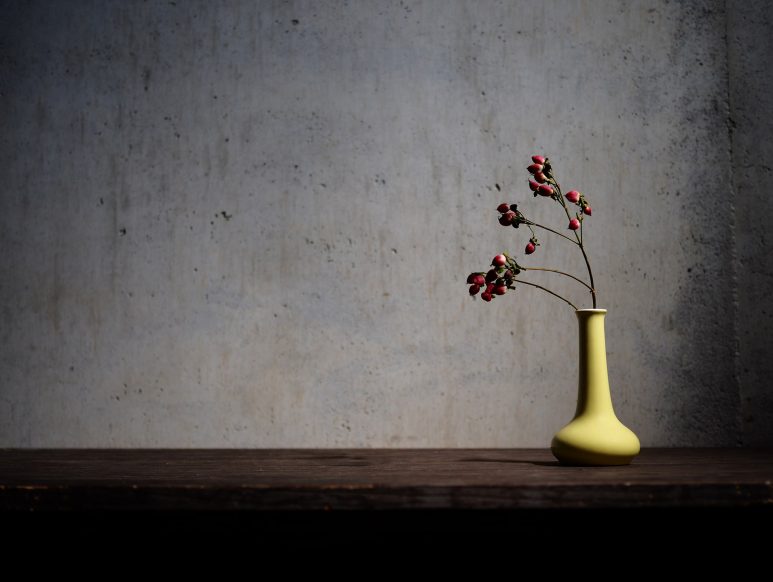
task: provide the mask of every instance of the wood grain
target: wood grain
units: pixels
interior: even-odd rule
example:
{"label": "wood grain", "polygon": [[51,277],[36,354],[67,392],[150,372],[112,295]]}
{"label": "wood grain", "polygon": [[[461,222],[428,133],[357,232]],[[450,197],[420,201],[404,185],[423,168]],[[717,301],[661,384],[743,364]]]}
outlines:
{"label": "wood grain", "polygon": [[558,466],[548,450],[516,449],[279,449],[0,449],[0,510],[86,510],[90,511],[165,510],[183,511],[284,510],[474,509],[534,509],[713,507],[770,507],[773,502],[773,450],[723,449],[645,449],[631,466],[599,468]]}

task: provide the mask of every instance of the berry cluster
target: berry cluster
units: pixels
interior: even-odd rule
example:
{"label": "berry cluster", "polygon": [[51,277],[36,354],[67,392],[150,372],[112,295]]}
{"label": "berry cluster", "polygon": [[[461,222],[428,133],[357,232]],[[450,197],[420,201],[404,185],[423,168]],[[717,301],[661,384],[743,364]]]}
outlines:
{"label": "berry cluster", "polygon": [[548,159],[543,156],[532,156],[533,163],[526,169],[534,176],[529,181],[529,189],[534,192],[534,196],[541,195],[547,197],[555,198],[556,193],[553,187],[550,183],[552,177],[550,173],[551,167]]}
{"label": "berry cluster", "polygon": [[523,214],[518,211],[517,204],[508,205],[507,203],[501,203],[497,208],[497,210],[500,214],[499,223],[503,226],[511,226],[517,229],[521,223],[526,222]]}
{"label": "berry cluster", "polygon": [[[535,253],[540,244],[535,234],[535,228],[543,229],[576,243],[582,252],[590,279],[590,285],[572,275],[559,270],[543,267],[523,267],[505,253],[494,257],[489,271],[472,273],[468,276],[469,294],[474,297],[480,293],[482,299],[489,302],[497,295],[504,295],[508,289],[515,289],[515,276],[520,274],[522,270],[548,271],[568,276],[582,284],[591,292],[594,308],[596,304],[596,292],[593,286],[593,277],[584,247],[581,226],[584,218],[592,215],[592,209],[585,196],[577,190],[571,190],[564,195],[560,186],[553,175],[550,161],[546,156],[536,155],[531,158],[533,163],[526,168],[531,175],[528,181],[529,189],[537,196],[542,196],[557,202],[569,220],[568,229],[575,232],[573,239],[551,228],[537,223],[529,219],[519,210],[517,205],[503,202],[497,206],[500,225],[517,228],[524,223],[532,235],[524,249],[526,256]],[[571,302],[552,291],[541,286],[518,279],[522,283],[540,288],[574,306]],[[572,218],[567,202],[580,206],[578,211]],[[500,190],[498,183],[495,187]]]}
{"label": "berry cluster", "polygon": [[[517,208],[517,204],[508,205],[507,203],[502,203],[497,207],[497,211],[500,212],[499,223],[504,226],[512,226],[517,229],[521,223],[528,223],[528,222],[522,213],[519,212]],[[525,248],[525,254],[530,254],[534,253],[539,243],[538,239],[533,235]]]}
{"label": "berry cluster", "polygon": [[[552,175],[552,170],[549,159],[543,156],[536,155],[532,157],[532,164],[526,168],[533,175],[533,179],[529,179],[529,187],[535,196],[540,195],[559,200],[559,193],[555,190],[558,186]],[[574,190],[568,192],[565,196],[568,201],[580,206],[581,212],[589,217],[593,212],[584,195],[578,191]],[[575,218],[571,218],[569,222],[568,229],[574,231],[579,229],[582,218],[579,213]]]}
{"label": "berry cluster", "polygon": [[470,274],[467,279],[467,283],[470,284],[469,293],[472,296],[476,296],[485,285],[485,289],[480,295],[483,300],[489,302],[497,295],[504,295],[507,289],[514,289],[513,283],[515,275],[520,274],[520,269],[516,268],[506,268],[511,265],[515,265],[514,261],[503,254],[494,257],[491,264],[492,268],[487,273],[479,272]]}

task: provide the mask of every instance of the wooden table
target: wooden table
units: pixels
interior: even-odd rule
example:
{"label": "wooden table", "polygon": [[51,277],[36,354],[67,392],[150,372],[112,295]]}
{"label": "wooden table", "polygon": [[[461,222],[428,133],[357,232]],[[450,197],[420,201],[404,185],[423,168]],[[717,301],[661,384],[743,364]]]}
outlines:
{"label": "wooden table", "polygon": [[763,524],[769,529],[773,505],[773,450],[723,449],[646,449],[630,466],[601,468],[560,466],[546,450],[512,449],[254,449],[248,450],[0,449],[0,517],[15,528],[39,531],[41,523],[60,534],[75,528],[98,535],[119,523],[122,531],[150,530],[169,533],[213,531],[255,535],[263,540],[296,539],[300,531],[315,543],[330,538],[372,542],[379,531],[386,537],[434,534],[446,540],[463,532],[469,541],[487,535],[499,541],[511,534],[525,538],[555,535],[556,528],[582,524],[586,535],[624,522],[660,527],[662,537],[670,534],[663,524],[677,520],[694,524],[693,536],[721,524],[736,530]]}

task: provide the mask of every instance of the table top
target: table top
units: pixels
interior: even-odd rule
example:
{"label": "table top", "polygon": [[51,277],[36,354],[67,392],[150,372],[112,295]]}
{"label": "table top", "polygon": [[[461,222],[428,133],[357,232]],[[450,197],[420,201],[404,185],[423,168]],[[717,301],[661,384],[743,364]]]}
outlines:
{"label": "table top", "polygon": [[773,449],[646,449],[627,467],[571,467],[559,465],[547,449],[456,449],[0,449],[0,510],[197,510],[515,509],[677,507],[770,507],[773,503]]}

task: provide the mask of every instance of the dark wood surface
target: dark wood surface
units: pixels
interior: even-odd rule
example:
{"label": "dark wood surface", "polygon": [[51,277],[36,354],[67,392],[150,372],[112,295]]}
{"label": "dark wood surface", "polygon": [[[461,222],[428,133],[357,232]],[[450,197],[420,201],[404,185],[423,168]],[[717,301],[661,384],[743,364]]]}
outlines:
{"label": "dark wood surface", "polygon": [[0,510],[80,510],[97,511],[128,510],[223,511],[238,510],[531,509],[715,507],[722,508],[770,507],[773,502],[773,450],[721,449],[647,449],[629,466],[600,468],[559,466],[548,450],[510,449],[187,449],[168,450],[160,449],[0,449]]}

